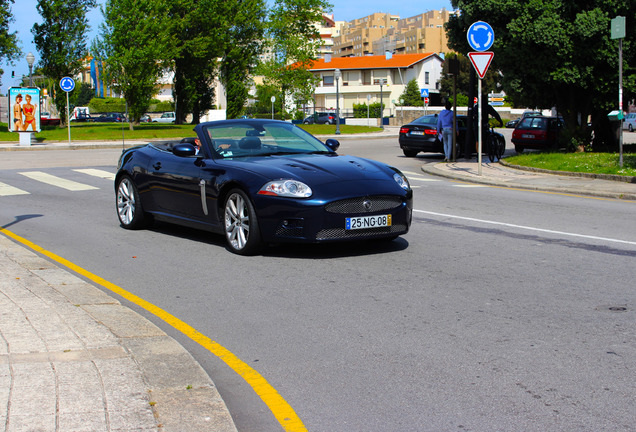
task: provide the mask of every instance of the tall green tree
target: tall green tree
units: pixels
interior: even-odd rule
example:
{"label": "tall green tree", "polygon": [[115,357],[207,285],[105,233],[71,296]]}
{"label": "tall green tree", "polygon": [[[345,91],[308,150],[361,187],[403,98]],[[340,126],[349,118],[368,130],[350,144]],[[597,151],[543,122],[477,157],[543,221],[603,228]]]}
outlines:
{"label": "tall green tree", "polygon": [[474,22],[480,20],[488,22],[494,28],[495,40],[492,50],[495,55],[489,70],[501,70],[504,90],[519,104],[531,107],[549,108],[554,107],[563,115],[573,147],[588,140],[586,125],[588,116],[592,115],[593,119],[603,119],[609,110],[617,106],[618,94],[618,41],[610,39],[610,20],[619,14],[627,18],[627,35],[624,41],[624,66],[627,71],[626,84],[632,82],[630,77],[634,74],[636,35],[636,2],[629,0],[578,1],[564,0],[534,0],[530,2],[519,2],[515,0],[452,0],[452,6],[462,10],[461,15],[451,17],[447,25],[447,31],[450,47],[461,53],[469,52],[466,36],[467,29]]}
{"label": "tall green tree", "polygon": [[174,45],[169,32],[169,23],[167,18],[168,6],[165,0],[147,0],[140,2],[133,0],[108,0],[102,11],[105,19],[100,32],[100,36],[93,45],[93,49],[98,59],[104,62],[104,72],[113,87],[123,95],[128,105],[131,129],[138,125],[140,117],[145,114],[157,89],[159,79],[164,73],[174,52]]}
{"label": "tall green tree", "polygon": [[331,11],[331,4],[325,0],[276,0],[269,14],[268,29],[271,57],[259,66],[259,72],[265,76],[265,83],[273,85],[282,90],[283,98],[290,96],[296,100],[310,100],[316,85],[316,79],[309,69],[316,56],[317,49],[322,42],[315,24],[321,22],[323,12],[327,13]]}
{"label": "tall green tree", "polygon": [[[459,63],[459,73],[457,76],[457,81],[456,90],[457,94],[462,96],[457,100],[468,100],[470,77],[471,70],[474,68],[468,57],[457,53],[448,53],[445,57],[440,84],[440,92],[443,98],[452,100],[453,90],[453,82],[455,77],[449,73],[449,64],[451,59],[457,59]],[[500,75],[494,68],[488,68],[491,72],[486,74],[482,81],[482,92],[485,94],[491,92],[497,92],[501,90]]]}
{"label": "tall green tree", "polygon": [[[88,54],[86,35],[89,28],[86,13],[97,4],[95,0],[38,0],[36,7],[43,20],[41,24],[36,23],[31,29],[37,50],[40,54],[40,65],[44,74],[57,82],[66,76],[73,76],[80,72],[84,60]],[[66,121],[66,112],[65,108],[66,98],[63,91],[55,91],[54,103],[61,117],[63,125]]]}
{"label": "tall green tree", "polygon": [[221,1],[211,0],[173,0],[168,2],[169,32],[174,45],[172,52],[171,67],[174,71],[174,81],[173,96],[175,100],[177,123],[184,123],[187,114],[192,113],[193,117],[193,123],[198,123],[201,115],[214,106],[214,82],[218,74],[218,58],[222,57],[227,41],[227,34],[229,26],[227,19],[230,5],[236,0]]}
{"label": "tall green tree", "polygon": [[225,88],[227,103],[227,118],[236,118],[242,114],[248,97],[251,83],[250,75],[254,72],[258,62],[258,57],[262,50],[262,41],[265,30],[266,4],[264,0],[234,0],[229,3],[229,16],[233,17],[231,26],[228,31],[228,40],[221,65],[220,78]]}
{"label": "tall green tree", "polygon": [[[0,0],[0,62],[5,61],[12,62],[20,56],[21,51],[17,44],[18,40],[17,36],[17,32],[9,33],[9,24],[14,21],[11,10],[11,6],[14,2],[14,0]],[[0,67],[0,86],[1,84],[1,77],[4,71]]]}
{"label": "tall green tree", "polygon": [[412,79],[412,80],[408,82],[405,88],[403,93],[399,96],[400,105],[407,106],[423,106],[423,102],[421,96],[420,89],[416,79]]}

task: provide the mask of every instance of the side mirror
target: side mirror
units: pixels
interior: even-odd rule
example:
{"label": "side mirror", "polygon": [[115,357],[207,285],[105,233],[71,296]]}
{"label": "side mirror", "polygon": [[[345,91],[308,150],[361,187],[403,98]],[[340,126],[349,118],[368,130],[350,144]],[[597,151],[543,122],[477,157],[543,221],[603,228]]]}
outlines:
{"label": "side mirror", "polygon": [[333,151],[337,151],[340,145],[339,141],[335,139],[331,139],[331,138],[326,140],[325,145]]}
{"label": "side mirror", "polygon": [[173,145],[172,151],[174,155],[181,157],[188,157],[195,156],[196,154],[196,149],[194,145],[187,143],[180,143],[174,146]]}

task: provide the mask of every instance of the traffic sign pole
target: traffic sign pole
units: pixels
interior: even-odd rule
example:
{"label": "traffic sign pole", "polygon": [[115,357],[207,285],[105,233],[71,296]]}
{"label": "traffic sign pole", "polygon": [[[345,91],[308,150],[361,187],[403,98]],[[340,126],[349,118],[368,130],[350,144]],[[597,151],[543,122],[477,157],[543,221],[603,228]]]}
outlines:
{"label": "traffic sign pole", "polygon": [[60,81],[59,85],[62,90],[66,92],[66,97],[67,101],[66,105],[67,111],[67,125],[68,131],[69,147],[71,144],[70,120],[69,96],[69,92],[75,88],[75,82],[72,78],[68,77],[63,77]]}
{"label": "traffic sign pole", "polygon": [[479,77],[478,86],[477,108],[478,112],[478,175],[482,176],[482,125],[483,121],[482,80],[495,53],[485,51],[491,48],[494,42],[494,32],[492,28],[488,23],[481,21],[477,21],[470,26],[467,32],[467,39],[469,44],[474,51],[468,54],[469,57]]}

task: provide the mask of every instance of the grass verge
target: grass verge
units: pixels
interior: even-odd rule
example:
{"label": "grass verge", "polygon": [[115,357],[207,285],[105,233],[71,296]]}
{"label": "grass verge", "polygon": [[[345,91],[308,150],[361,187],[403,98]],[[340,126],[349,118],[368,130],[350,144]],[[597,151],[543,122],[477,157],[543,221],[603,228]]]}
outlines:
{"label": "grass verge", "polygon": [[[129,128],[128,123],[104,123],[100,124],[90,123],[83,123],[75,124],[71,123],[71,139],[78,141],[103,140],[119,140],[123,138],[132,140],[157,139],[170,139],[191,136],[195,135],[193,131],[194,125],[182,125],[147,123],[136,126],[132,132]],[[68,141],[68,131],[67,127],[44,126],[41,132],[35,133],[35,138],[38,142],[57,141]],[[336,125],[298,125],[310,133],[316,135],[322,135],[335,134]],[[354,134],[381,131],[379,127],[340,125],[341,134]],[[0,141],[19,141],[19,134],[14,132],[8,132],[6,124],[0,124]]]}
{"label": "grass verge", "polygon": [[629,176],[636,176],[636,153],[623,153],[623,168],[619,166],[619,153],[597,153],[593,152],[585,153],[561,153],[555,152],[551,153],[533,152],[505,158],[506,162],[510,164],[556,171],[577,172],[599,174],[607,174]]}

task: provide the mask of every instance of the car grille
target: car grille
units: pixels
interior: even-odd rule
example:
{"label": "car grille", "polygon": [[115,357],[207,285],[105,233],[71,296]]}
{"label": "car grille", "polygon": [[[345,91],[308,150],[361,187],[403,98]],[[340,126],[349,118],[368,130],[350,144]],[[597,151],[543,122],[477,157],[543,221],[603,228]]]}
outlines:
{"label": "car grille", "polygon": [[403,201],[401,197],[388,195],[386,196],[379,196],[359,197],[337,201],[330,203],[325,206],[325,210],[330,213],[344,214],[361,213],[368,213],[389,210],[400,206]]}
{"label": "car grille", "polygon": [[383,228],[377,228],[354,230],[346,230],[343,228],[335,228],[322,230],[317,233],[316,240],[350,239],[366,237],[381,236],[389,234],[393,234],[397,235],[406,232],[407,228],[405,224],[396,224],[389,227]]}

